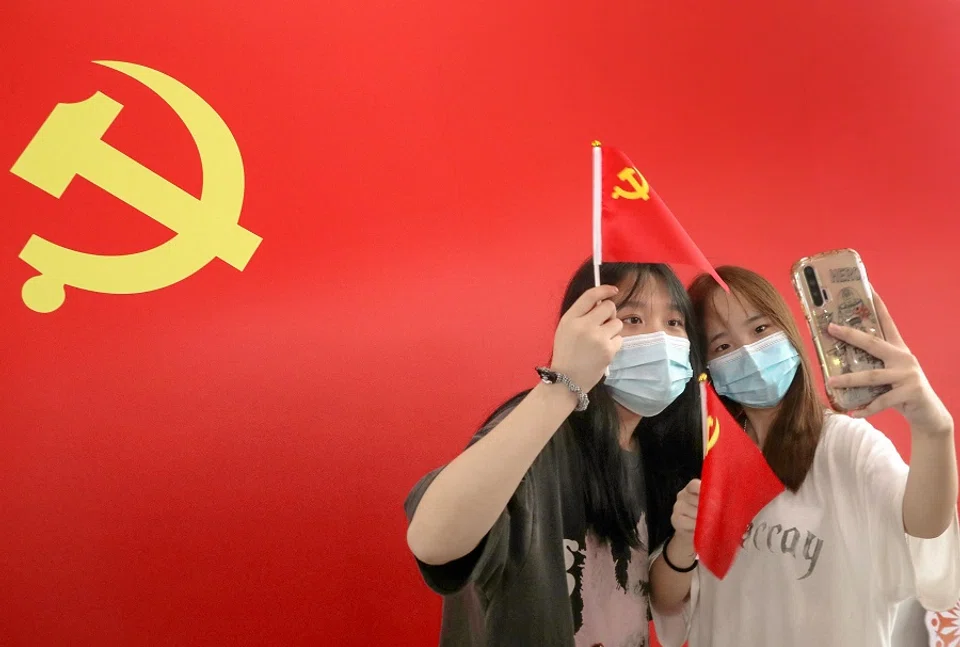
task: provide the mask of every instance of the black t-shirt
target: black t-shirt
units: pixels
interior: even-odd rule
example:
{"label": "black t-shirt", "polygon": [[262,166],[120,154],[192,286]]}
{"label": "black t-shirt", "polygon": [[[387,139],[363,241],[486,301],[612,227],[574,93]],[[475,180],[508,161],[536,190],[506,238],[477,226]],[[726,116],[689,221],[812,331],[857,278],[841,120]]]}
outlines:
{"label": "black t-shirt", "polygon": [[[639,455],[625,453],[624,459],[633,469],[624,469],[625,486],[637,493],[640,549],[614,550],[586,528],[582,493],[572,443],[577,441],[567,424],[560,428],[535,461],[487,536],[470,555],[439,567],[418,563],[426,584],[444,597],[440,647],[597,647],[646,647],[648,643],[648,546],[642,475]],[[424,493],[442,467],[421,478],[404,504],[408,520],[412,517]],[[476,434],[471,445],[500,422],[509,411],[502,412]]]}

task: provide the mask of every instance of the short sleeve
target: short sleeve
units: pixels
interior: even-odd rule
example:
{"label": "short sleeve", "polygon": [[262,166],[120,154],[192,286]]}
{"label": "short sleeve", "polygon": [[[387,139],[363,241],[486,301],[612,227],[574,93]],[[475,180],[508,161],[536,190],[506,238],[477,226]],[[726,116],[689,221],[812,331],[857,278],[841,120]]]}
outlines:
{"label": "short sleeve", "polygon": [[[458,559],[442,565],[430,565],[417,560],[418,567],[427,585],[440,595],[450,595],[459,592],[469,583],[474,583],[483,591],[488,590],[518,569],[525,559],[529,548],[536,507],[533,480],[529,471],[490,530],[473,551]],[[425,492],[444,468],[440,468],[424,476],[412,489],[405,502],[405,512],[409,523],[412,518]],[[513,406],[504,406],[473,438],[468,447],[475,443],[498,424],[512,410]]]}
{"label": "short sleeve", "polygon": [[937,611],[948,611],[960,600],[960,529],[958,529],[958,519],[956,513],[950,525],[941,536],[933,539],[922,539],[906,536],[911,562],[915,573],[916,595],[921,604],[928,610]]}
{"label": "short sleeve", "polygon": [[[650,606],[657,638],[663,647],[681,647],[688,639],[693,619],[699,600],[700,578],[700,569],[699,564],[693,573],[689,598],[685,601],[682,610],[675,614],[662,614],[655,609],[652,604]],[[650,553],[649,565],[651,570],[655,561],[662,558],[663,545],[662,545]]]}
{"label": "short sleeve", "polygon": [[[875,570],[881,587],[890,602],[898,602],[915,596],[928,609],[951,608],[960,596],[960,537],[956,515],[947,530],[938,538],[922,539],[906,535],[903,526],[903,503],[909,468],[888,438],[865,421],[847,420],[857,431],[847,436],[856,443],[855,459],[859,488],[859,496],[864,508]],[[846,430],[836,430],[844,435]]]}

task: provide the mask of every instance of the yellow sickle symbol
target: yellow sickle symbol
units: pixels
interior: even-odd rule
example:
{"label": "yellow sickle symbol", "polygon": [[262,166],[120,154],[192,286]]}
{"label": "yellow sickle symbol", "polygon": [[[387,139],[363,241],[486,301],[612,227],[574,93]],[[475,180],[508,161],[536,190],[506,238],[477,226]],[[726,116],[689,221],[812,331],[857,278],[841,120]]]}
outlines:
{"label": "yellow sickle symbol", "polygon": [[643,175],[635,169],[630,167],[626,167],[618,173],[617,177],[621,180],[627,182],[632,188],[631,192],[615,185],[611,196],[615,199],[620,198],[649,200],[649,186]]}
{"label": "yellow sickle symbol", "polygon": [[101,140],[124,106],[100,92],[81,102],[56,106],[13,166],[11,172],[59,199],[75,176],[82,177],[175,232],[175,237],[152,249],[124,255],[102,256],[64,248],[34,234],[18,256],[41,274],[26,281],[22,289],[23,302],[31,309],[44,314],[57,310],[65,300],[64,285],[104,294],[135,294],[161,289],[187,278],[218,257],[242,272],[263,239],[238,225],[243,201],[244,173],[240,152],[232,133],[212,107],[179,81],[147,67],[119,61],[94,61],[131,77],[153,91],[177,113],[197,146],[203,174],[203,189],[198,199]]}
{"label": "yellow sickle symbol", "polygon": [[712,416],[708,416],[708,438],[707,453],[711,450],[719,439],[720,431],[720,420]]}

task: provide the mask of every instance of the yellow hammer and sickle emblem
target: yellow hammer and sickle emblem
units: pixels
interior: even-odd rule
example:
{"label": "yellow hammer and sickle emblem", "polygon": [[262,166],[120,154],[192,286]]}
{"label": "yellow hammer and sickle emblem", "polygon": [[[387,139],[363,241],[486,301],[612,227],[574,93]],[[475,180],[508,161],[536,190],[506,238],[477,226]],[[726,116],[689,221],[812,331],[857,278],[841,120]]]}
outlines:
{"label": "yellow hammer and sickle emblem", "polygon": [[626,167],[618,173],[617,177],[630,185],[630,191],[626,190],[618,186],[614,186],[612,196],[615,199],[624,198],[633,200],[638,199],[649,200],[649,186],[646,180],[642,174],[634,168]]}
{"label": "yellow hammer and sickle emblem", "polygon": [[217,257],[242,272],[263,239],[238,225],[244,196],[244,170],[239,148],[229,128],[209,104],[177,80],[147,67],[120,61],[94,61],[135,79],[155,93],[179,115],[196,145],[203,173],[203,189],[198,199],[101,140],[124,106],[100,92],[78,103],[58,103],[12,167],[12,173],[59,199],[76,175],[83,178],[174,231],[178,235],[153,249],[124,255],[96,255],[65,248],[33,234],[18,257],[41,273],[25,282],[21,293],[26,306],[39,313],[55,312],[65,301],[65,285],[103,294],[133,294],[162,289],[191,276]]}
{"label": "yellow hammer and sickle emblem", "polygon": [[720,431],[720,420],[712,416],[708,416],[708,436],[707,453],[711,450],[719,439]]}

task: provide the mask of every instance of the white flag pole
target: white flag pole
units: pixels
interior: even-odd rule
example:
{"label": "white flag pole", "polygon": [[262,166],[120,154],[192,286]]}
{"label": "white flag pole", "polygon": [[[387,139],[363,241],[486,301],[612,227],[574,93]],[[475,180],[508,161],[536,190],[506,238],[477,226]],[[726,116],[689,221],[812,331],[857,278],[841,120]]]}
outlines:
{"label": "white flag pole", "polygon": [[592,162],[593,171],[592,192],[592,216],[593,238],[593,263],[595,286],[600,286],[600,265],[602,261],[602,231],[601,227],[602,205],[602,158],[601,145],[599,141],[594,141],[592,151],[593,155]]}
{"label": "white flag pole", "polygon": [[707,375],[704,373],[699,376],[699,382],[701,401],[702,427],[703,456],[705,460],[708,449],[709,437],[709,416],[707,408],[707,398],[706,385]]}
{"label": "white flag pole", "polygon": [[[600,265],[602,261],[602,229],[601,225],[602,215],[602,158],[601,143],[595,140],[592,144],[592,170],[592,209],[593,251],[593,266],[595,286],[600,286]],[[605,370],[605,376],[610,377],[609,365]]]}
{"label": "white flag pole", "polygon": [[[703,455],[705,460],[708,451],[709,435],[709,417],[707,403],[707,374],[703,373],[698,377],[701,401]],[[695,558],[698,562],[700,558],[698,548],[696,545],[696,537],[695,540]]]}

